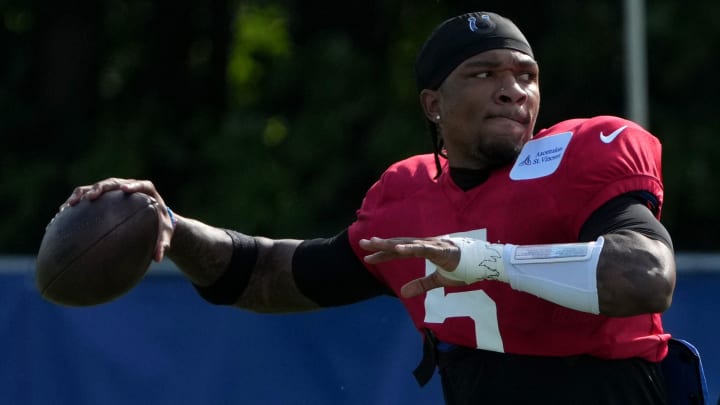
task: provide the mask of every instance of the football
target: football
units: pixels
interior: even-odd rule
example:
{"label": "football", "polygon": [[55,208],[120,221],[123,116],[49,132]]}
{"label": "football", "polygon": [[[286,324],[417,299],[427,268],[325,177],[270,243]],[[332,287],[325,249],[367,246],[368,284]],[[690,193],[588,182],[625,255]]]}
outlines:
{"label": "football", "polygon": [[47,226],[36,258],[36,285],[43,297],[53,303],[70,306],[87,306],[105,303],[120,297],[134,287],[145,275],[151,262],[158,234],[158,219],[155,200],[143,193],[125,193],[119,189],[104,193],[94,201],[83,199],[74,206],[59,211]]}

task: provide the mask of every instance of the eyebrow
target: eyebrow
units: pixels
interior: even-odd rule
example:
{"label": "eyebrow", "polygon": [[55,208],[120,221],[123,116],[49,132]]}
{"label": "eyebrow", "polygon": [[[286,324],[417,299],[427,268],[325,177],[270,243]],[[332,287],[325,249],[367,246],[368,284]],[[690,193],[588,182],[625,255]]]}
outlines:
{"label": "eyebrow", "polygon": [[[496,68],[501,66],[506,62],[498,60],[478,60],[474,61],[468,62],[463,67],[476,68]],[[538,65],[536,61],[529,59],[524,60],[514,60],[512,64],[517,65],[524,68],[537,67]]]}

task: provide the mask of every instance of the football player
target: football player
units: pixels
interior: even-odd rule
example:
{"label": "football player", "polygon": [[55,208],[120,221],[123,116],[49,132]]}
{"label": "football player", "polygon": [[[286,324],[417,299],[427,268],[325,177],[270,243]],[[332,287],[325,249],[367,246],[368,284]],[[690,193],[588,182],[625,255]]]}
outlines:
{"label": "football player", "polygon": [[66,203],[72,206],[83,198],[93,199],[111,189],[146,193],[158,199],[161,224],[155,259],[160,261],[166,253],[191,280],[200,294],[210,302],[262,312],[301,311],[354,303],[384,294],[398,296],[425,341],[424,360],[414,373],[422,385],[439,369],[446,403],[651,404],[665,404],[665,385],[658,365],[666,354],[670,335],[664,332],[660,314],[670,306],[675,283],[675,264],[670,236],[659,220],[662,206],[661,146],[657,138],[636,123],[613,116],[573,119],[536,131],[535,125],[540,105],[539,68],[528,40],[511,20],[490,12],[476,12],[453,17],[438,26],[423,45],[415,62],[419,99],[435,145],[434,153],[410,157],[389,167],[367,193],[352,224],[332,237],[308,240],[275,240],[215,227],[171,212],[151,182],[113,178],[77,188]]}

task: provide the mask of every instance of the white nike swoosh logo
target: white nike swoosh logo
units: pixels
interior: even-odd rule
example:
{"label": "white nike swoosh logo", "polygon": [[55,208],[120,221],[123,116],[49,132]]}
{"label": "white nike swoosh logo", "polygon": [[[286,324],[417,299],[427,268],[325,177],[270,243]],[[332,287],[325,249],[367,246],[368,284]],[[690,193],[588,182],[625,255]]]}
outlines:
{"label": "white nike swoosh logo", "polygon": [[608,135],[604,135],[602,131],[600,131],[600,140],[605,143],[607,144],[611,142],[622,132],[627,128],[627,125],[619,128],[614,131]]}

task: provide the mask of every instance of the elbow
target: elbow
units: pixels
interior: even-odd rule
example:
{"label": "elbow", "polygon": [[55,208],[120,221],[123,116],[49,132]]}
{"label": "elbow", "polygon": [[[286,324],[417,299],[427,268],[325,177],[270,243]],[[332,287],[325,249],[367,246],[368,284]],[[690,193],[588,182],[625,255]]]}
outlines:
{"label": "elbow", "polygon": [[676,269],[673,255],[671,254],[657,256],[657,261],[645,272],[646,280],[642,284],[644,287],[640,289],[637,298],[637,304],[638,312],[645,313],[663,313],[671,307],[676,281]]}
{"label": "elbow", "polygon": [[674,276],[670,277],[654,276],[642,283],[642,288],[637,285],[621,290],[617,290],[612,293],[600,295],[600,313],[607,316],[614,317],[626,317],[647,314],[662,313],[669,309],[672,303],[672,299],[674,290]]}
{"label": "elbow", "polygon": [[671,268],[659,271],[651,276],[651,283],[652,287],[648,292],[646,299],[648,307],[646,312],[653,313],[662,313],[669,309],[671,305],[674,292],[676,279],[674,263]]}
{"label": "elbow", "polygon": [[665,280],[657,283],[655,290],[645,298],[645,307],[643,312],[648,313],[662,313],[669,309],[672,303],[672,300],[674,288],[674,283],[670,283],[669,280]]}
{"label": "elbow", "polygon": [[625,254],[614,257],[612,261],[607,262],[609,270],[604,277],[598,279],[598,287],[600,307],[600,312],[605,315],[615,317],[622,317],[666,312],[671,306],[676,282],[676,268],[674,256],[671,249],[660,242],[651,241],[639,249],[635,249],[630,252],[615,249]]}
{"label": "elbow", "polygon": [[657,260],[653,269],[648,272],[652,289],[654,292],[650,298],[651,309],[653,313],[662,313],[669,309],[672,303],[673,296],[676,283],[676,265],[674,255],[671,249],[664,245],[661,245],[660,253],[656,256]]}

